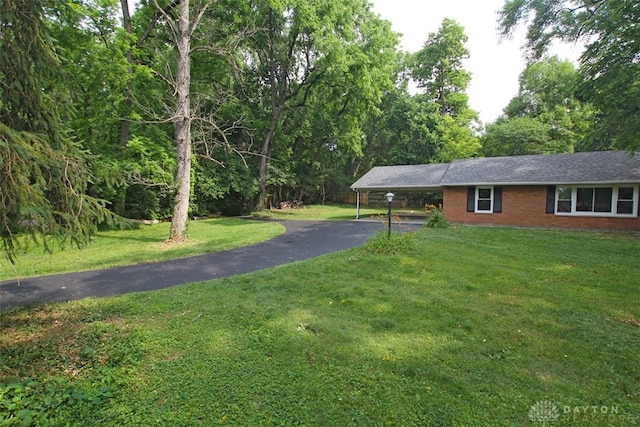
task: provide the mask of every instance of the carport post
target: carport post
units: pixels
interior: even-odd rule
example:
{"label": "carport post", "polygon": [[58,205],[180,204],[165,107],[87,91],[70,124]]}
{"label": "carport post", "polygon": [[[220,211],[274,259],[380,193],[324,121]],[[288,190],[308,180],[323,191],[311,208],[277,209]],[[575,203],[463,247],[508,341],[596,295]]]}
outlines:
{"label": "carport post", "polygon": [[391,214],[392,202],[394,197],[394,193],[388,192],[385,197],[387,198],[388,204],[388,238],[390,238],[391,230]]}
{"label": "carport post", "polygon": [[358,220],[359,219],[360,207],[360,192],[361,191],[357,190],[356,205],[356,218],[354,219]]}

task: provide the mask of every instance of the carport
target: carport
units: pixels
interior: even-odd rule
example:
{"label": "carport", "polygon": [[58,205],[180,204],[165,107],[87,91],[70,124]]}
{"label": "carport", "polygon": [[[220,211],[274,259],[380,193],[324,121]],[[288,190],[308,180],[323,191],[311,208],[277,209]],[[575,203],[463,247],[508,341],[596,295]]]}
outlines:
{"label": "carport", "polygon": [[443,177],[451,164],[422,164],[420,165],[380,166],[373,168],[354,183],[350,188],[357,192],[356,201],[356,219],[360,218],[360,196],[362,192],[396,192],[400,191],[413,192],[439,192],[444,191],[441,182]]}

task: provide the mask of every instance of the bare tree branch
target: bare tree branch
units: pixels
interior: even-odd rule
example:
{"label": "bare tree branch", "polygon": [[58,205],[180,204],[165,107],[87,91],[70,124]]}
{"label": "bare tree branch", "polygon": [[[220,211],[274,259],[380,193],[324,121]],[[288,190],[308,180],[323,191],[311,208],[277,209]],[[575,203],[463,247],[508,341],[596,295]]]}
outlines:
{"label": "bare tree branch", "polygon": [[168,4],[165,8],[160,7],[156,0],[153,1],[157,9],[142,35],[139,38],[136,44],[138,48],[144,43],[151,33],[157,24],[161,17],[165,17],[168,23],[171,27],[172,23],[170,17],[168,13],[172,10],[179,4],[179,0],[174,0]]}

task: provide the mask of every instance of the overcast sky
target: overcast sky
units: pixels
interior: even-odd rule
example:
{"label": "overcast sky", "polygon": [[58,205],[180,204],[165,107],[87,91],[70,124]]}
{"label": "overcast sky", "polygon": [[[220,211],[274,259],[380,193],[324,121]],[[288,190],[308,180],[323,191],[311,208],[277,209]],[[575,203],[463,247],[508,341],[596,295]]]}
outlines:
{"label": "overcast sky", "polygon": [[[479,113],[483,122],[492,122],[501,114],[502,110],[518,92],[518,78],[525,66],[521,49],[524,43],[524,30],[520,30],[512,40],[500,40],[497,29],[497,11],[501,9],[506,0],[369,0],[373,5],[373,10],[384,19],[391,21],[394,32],[402,33],[401,49],[410,52],[415,52],[421,49],[430,34],[438,31],[444,18],[452,18],[464,27],[468,40],[466,46],[470,53],[470,58],[465,62],[465,67],[472,75],[468,92],[470,107]],[[561,47],[556,47],[553,52],[562,58],[576,60],[580,53],[578,47],[565,45]]]}

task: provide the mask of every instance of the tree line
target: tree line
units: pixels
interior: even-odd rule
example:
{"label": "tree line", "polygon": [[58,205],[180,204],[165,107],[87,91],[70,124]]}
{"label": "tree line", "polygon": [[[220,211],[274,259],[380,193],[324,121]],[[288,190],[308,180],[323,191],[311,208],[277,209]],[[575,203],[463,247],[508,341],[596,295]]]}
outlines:
{"label": "tree line", "polygon": [[[466,91],[472,77],[462,64],[469,54],[463,26],[445,18],[437,32],[430,34],[419,52],[402,52],[389,22],[374,13],[369,3],[361,0],[100,0],[0,0],[0,225],[5,253],[13,257],[19,232],[50,242],[85,243],[98,224],[116,225],[119,218],[172,218],[171,239],[178,241],[185,237],[188,217],[212,214],[240,215],[287,200],[323,202],[348,189],[354,179],[375,165],[448,162],[456,158],[613,149],[638,150],[639,67],[638,7],[630,0],[507,0],[497,19],[506,37],[522,24],[528,27],[526,53],[530,63],[520,77],[520,89],[495,123],[483,124],[469,106]],[[544,56],[549,42],[582,40],[587,45],[578,69],[564,59]]]}

